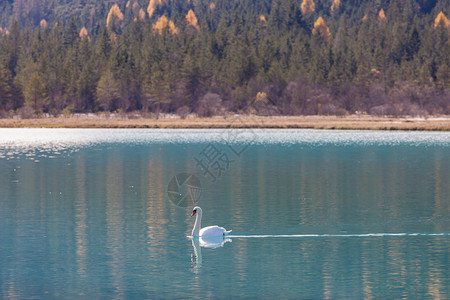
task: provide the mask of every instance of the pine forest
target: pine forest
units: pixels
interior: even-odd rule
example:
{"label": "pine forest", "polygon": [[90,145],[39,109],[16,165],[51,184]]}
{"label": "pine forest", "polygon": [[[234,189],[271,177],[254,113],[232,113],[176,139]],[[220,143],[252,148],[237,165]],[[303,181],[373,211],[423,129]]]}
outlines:
{"label": "pine forest", "polygon": [[0,3],[0,117],[19,115],[23,117],[80,113],[138,112],[142,114],[177,114],[184,117],[192,113],[202,117],[232,113],[271,115],[346,115],[351,114],[428,116],[450,114],[450,2],[446,0],[132,0],[74,0],[5,0]]}

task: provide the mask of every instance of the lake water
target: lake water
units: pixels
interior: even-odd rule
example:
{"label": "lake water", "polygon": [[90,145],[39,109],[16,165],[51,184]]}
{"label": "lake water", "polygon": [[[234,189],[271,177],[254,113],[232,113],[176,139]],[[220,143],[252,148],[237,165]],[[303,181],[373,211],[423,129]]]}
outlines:
{"label": "lake water", "polygon": [[[450,133],[414,132],[279,130],[159,130],[49,129],[0,129],[0,298],[34,298],[66,299],[99,298],[105,299],[138,298],[259,298],[263,299],[382,298],[450,298]],[[233,230],[229,239],[202,247],[204,241],[188,238],[195,220],[190,217],[194,201],[203,208],[203,226],[216,224]]]}

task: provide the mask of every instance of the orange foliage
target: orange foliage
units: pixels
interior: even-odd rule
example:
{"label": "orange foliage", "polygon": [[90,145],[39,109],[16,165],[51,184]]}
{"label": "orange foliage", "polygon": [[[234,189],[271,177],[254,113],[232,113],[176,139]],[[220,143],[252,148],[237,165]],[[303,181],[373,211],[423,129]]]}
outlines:
{"label": "orange foliage", "polygon": [[107,19],[107,28],[111,22],[114,17],[118,22],[122,21],[124,18],[124,16],[120,10],[119,6],[116,4],[114,4],[111,8],[108,14]]}
{"label": "orange foliage", "polygon": [[367,14],[365,14],[362,19],[363,22],[367,20],[368,19]]}
{"label": "orange foliage", "polygon": [[386,19],[385,13],[383,9],[380,9],[379,14],[378,12],[378,16],[377,18],[378,22],[380,22]]}
{"label": "orange foliage", "polygon": [[127,10],[130,6],[130,2],[129,0],[126,4],[126,5]]}
{"label": "orange foliage", "polygon": [[162,6],[164,4],[163,1],[164,0],[150,0],[149,3],[147,10],[149,17],[153,17],[152,16],[157,6]]}
{"label": "orange foliage", "polygon": [[79,36],[82,40],[85,36],[86,37],[89,39],[88,33],[87,29],[83,26],[83,27],[80,31]]}
{"label": "orange foliage", "polygon": [[210,10],[214,10],[215,9],[215,5],[212,1],[209,6]]}
{"label": "orange foliage", "polygon": [[438,14],[438,15],[435,20],[435,25],[434,23],[435,28],[439,26],[440,23],[442,23],[444,27],[450,28],[450,21],[445,15],[442,11]]}
{"label": "orange foliage", "polygon": [[378,75],[382,73],[375,68],[372,68],[371,71],[373,74]]}
{"label": "orange foliage", "polygon": [[331,34],[329,28],[325,22],[322,17],[319,17],[314,24],[314,27],[312,33],[320,35],[326,42],[329,42],[331,37]]}
{"label": "orange foliage", "polygon": [[334,0],[331,6],[330,10],[332,14],[336,12],[339,8],[341,4],[341,1],[339,0]]}
{"label": "orange foliage", "polygon": [[47,21],[44,19],[43,18],[40,22],[40,28],[45,29],[47,26]]}
{"label": "orange foliage", "polygon": [[303,14],[307,14],[316,12],[315,11],[315,4],[313,0],[303,0],[301,6],[302,15]]}
{"label": "orange foliage", "polygon": [[264,15],[260,15],[259,20],[261,23],[266,24],[267,24],[267,21]]}
{"label": "orange foliage", "polygon": [[164,29],[168,28],[170,33],[174,35],[178,34],[179,32],[174,23],[165,16],[163,16],[165,15],[161,16],[153,26],[153,29],[158,32],[161,36],[164,30]]}
{"label": "orange foliage", "polygon": [[9,35],[9,32],[7,28],[6,27],[4,28],[0,27],[0,35]]}
{"label": "orange foliage", "polygon": [[264,15],[260,15],[259,18],[259,24],[262,30],[263,28],[263,30],[267,29],[267,21]]}
{"label": "orange foliage", "polygon": [[198,30],[200,30],[200,28],[198,24],[198,20],[191,8],[188,12],[187,16],[186,14],[186,19],[187,23],[191,25]]}
{"label": "orange foliage", "polygon": [[139,18],[143,21],[145,21],[146,17],[146,14],[142,8],[139,10]]}

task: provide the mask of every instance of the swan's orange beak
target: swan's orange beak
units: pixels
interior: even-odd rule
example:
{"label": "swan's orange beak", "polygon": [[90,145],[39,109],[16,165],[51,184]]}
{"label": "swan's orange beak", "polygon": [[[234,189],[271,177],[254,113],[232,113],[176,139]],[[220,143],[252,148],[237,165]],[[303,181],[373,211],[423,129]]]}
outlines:
{"label": "swan's orange beak", "polygon": [[196,214],[196,210],[195,209],[192,213],[191,217],[195,215]]}

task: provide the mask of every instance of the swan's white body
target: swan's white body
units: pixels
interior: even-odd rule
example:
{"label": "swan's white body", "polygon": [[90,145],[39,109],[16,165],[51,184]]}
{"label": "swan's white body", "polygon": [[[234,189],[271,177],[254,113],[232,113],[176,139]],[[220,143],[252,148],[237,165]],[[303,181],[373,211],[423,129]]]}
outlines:
{"label": "swan's white body", "polygon": [[216,248],[223,247],[225,243],[230,242],[232,242],[232,240],[226,236],[202,236],[204,237],[199,237],[199,245],[204,248]]}
{"label": "swan's white body", "polygon": [[196,206],[193,210],[192,216],[196,215],[195,223],[192,232],[192,236],[195,237],[217,237],[222,236],[222,237],[228,234],[231,230],[228,231],[224,228],[216,225],[207,227],[201,228],[202,213],[202,209],[200,207]]}

